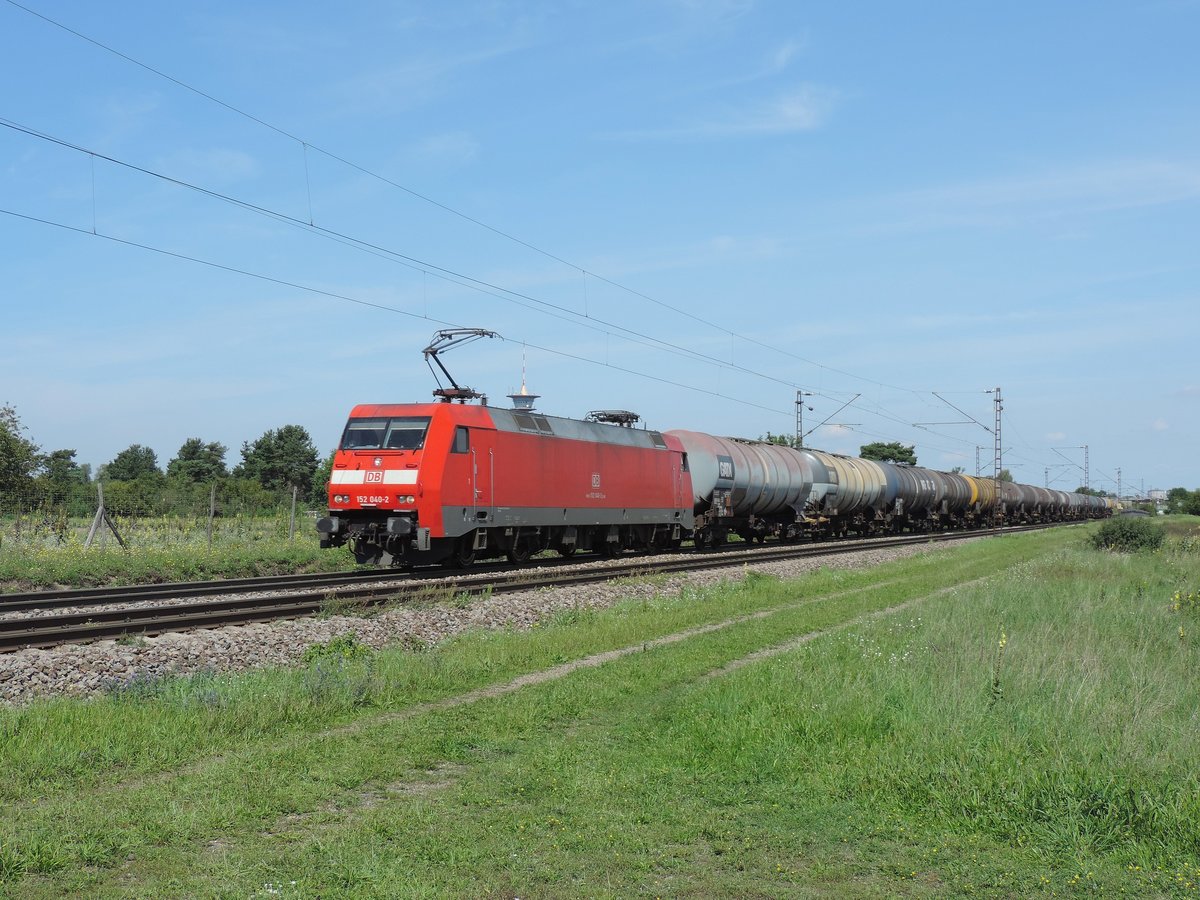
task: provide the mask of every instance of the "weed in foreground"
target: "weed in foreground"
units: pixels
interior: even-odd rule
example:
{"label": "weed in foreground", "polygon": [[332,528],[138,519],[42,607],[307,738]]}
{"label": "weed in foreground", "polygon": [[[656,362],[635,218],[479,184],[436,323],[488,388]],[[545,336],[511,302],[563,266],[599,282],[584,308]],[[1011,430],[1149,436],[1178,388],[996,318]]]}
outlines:
{"label": "weed in foreground", "polygon": [[306,648],[302,657],[305,664],[311,664],[322,661],[346,661],[364,658],[372,653],[370,648],[360,642],[354,632],[346,632],[325,642],[317,643]]}

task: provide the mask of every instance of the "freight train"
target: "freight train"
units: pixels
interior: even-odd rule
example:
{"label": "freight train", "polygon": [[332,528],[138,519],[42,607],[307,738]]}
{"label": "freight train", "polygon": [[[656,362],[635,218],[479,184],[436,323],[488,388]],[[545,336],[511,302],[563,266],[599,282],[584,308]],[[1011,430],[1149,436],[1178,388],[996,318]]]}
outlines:
{"label": "freight train", "polygon": [[1115,504],[1104,498],[990,479],[689,431],[656,431],[631,427],[637,417],[617,410],[593,414],[586,420],[548,416],[534,411],[449,402],[458,395],[442,391],[442,403],[356,405],[335,454],[329,487],[329,514],[316,523],[323,548],[350,545],[358,562],[387,566],[437,564],[465,567],[476,559],[504,557],[517,564],[546,549],[568,557],[582,550],[612,557],[626,550],[678,548],[686,539],[703,548],[724,543],[732,533],[749,540],[795,541],[850,534],[933,531],[1107,517]]}

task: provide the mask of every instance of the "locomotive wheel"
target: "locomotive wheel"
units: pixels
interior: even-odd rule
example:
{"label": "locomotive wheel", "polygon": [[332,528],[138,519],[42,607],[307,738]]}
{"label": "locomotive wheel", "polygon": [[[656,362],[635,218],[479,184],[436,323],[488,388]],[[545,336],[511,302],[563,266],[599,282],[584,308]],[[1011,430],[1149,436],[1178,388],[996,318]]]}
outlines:
{"label": "locomotive wheel", "polygon": [[476,556],[474,548],[474,533],[468,533],[457,540],[451,554],[442,564],[447,568],[468,568],[474,563]]}
{"label": "locomotive wheel", "polygon": [[375,565],[379,563],[382,553],[382,549],[376,545],[359,540],[354,544],[353,554],[357,564],[364,565]]}
{"label": "locomotive wheel", "polygon": [[577,545],[573,544],[568,545],[560,545],[555,548],[560,556],[564,558],[571,558],[576,555]]}
{"label": "locomotive wheel", "polygon": [[506,552],[506,557],[511,564],[518,565],[522,564],[528,561],[531,555],[532,548],[530,543],[517,539],[509,548]]}

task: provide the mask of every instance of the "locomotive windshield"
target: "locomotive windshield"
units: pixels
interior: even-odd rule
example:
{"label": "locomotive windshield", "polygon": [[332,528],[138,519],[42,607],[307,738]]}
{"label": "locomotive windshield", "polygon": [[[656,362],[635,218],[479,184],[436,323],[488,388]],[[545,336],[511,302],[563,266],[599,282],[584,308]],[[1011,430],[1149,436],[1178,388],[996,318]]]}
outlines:
{"label": "locomotive windshield", "polygon": [[341,444],[342,450],[414,450],[422,448],[430,417],[396,417],[394,418],[370,418],[350,419],[345,430]]}

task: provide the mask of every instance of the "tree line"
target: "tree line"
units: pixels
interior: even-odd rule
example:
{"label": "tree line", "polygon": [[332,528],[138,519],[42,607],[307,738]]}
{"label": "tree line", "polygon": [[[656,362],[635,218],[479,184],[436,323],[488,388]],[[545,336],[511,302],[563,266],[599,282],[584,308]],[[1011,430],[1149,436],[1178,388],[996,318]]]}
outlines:
{"label": "tree line", "polygon": [[1179,513],[1200,516],[1200,489],[1190,491],[1181,487],[1169,489],[1166,495],[1167,511],[1171,513]]}
{"label": "tree line", "polygon": [[[95,508],[95,481],[103,482],[107,507],[115,512],[129,514],[165,512],[208,502],[212,485],[216,485],[219,502],[225,507],[253,512],[273,508],[288,499],[296,488],[301,499],[315,506],[324,506],[333,452],[322,459],[306,429],[296,424],[268,430],[253,442],[242,442],[241,461],[230,470],[226,462],[227,448],[218,442],[206,442],[198,437],[188,438],[162,470],[154,449],[135,442],[93,472],[89,464],[77,462],[75,449],[57,449],[45,453],[28,436],[13,405],[0,406],[0,497],[16,497],[24,507],[52,505],[66,507],[71,514],[85,514]],[[915,446],[895,442],[873,442],[860,447],[861,458],[916,466]],[[1200,515],[1200,491],[1177,487],[1166,492],[1169,512]],[[759,439],[786,446],[797,446],[794,436],[768,433]],[[1108,493],[1080,486],[1076,492],[1108,497]],[[1014,480],[1006,468],[999,475],[1000,480]]]}
{"label": "tree line", "polygon": [[226,461],[227,448],[219,442],[207,442],[198,437],[188,438],[162,469],[154,449],[135,442],[93,472],[89,464],[76,462],[76,449],[58,449],[45,452],[29,437],[13,405],[0,406],[0,496],[13,497],[26,509],[52,505],[82,516],[95,508],[96,480],[103,484],[106,507],[119,514],[154,514],[207,505],[214,484],[221,507],[251,513],[274,508],[289,500],[295,488],[301,501],[324,506],[333,453],[322,459],[305,427],[294,424],[268,430],[252,442],[242,442],[241,461],[230,468]]}

